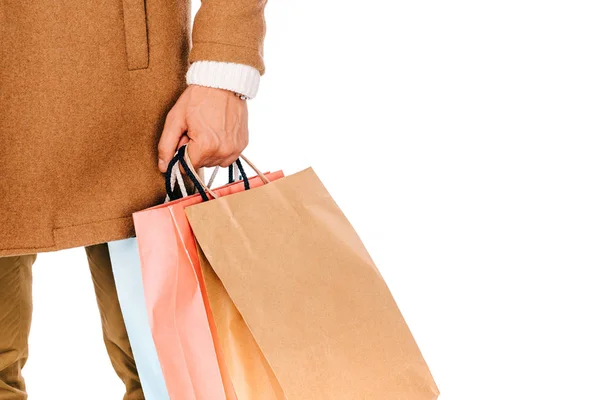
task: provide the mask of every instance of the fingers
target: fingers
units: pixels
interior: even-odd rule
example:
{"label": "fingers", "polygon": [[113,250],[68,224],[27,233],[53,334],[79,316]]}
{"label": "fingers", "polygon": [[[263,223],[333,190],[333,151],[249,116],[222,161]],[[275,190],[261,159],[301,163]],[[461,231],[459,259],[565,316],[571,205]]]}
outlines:
{"label": "fingers", "polygon": [[187,142],[190,160],[195,168],[219,166],[226,167],[234,163],[248,144],[248,112],[246,102],[239,99],[233,92],[194,85],[190,85],[184,92],[174,107],[168,114],[159,144],[159,170],[165,172],[169,162],[178,148]]}
{"label": "fingers", "polygon": [[176,105],[167,115],[164,127],[158,146],[158,167],[161,172],[165,173],[169,162],[172,158],[179,147],[186,142],[187,138],[184,134],[187,128],[185,113],[181,108]]}
{"label": "fingers", "polygon": [[219,115],[213,111],[209,112],[199,109],[188,115],[188,135],[190,139],[188,146],[188,151],[191,160],[195,167],[212,167],[217,166],[226,167],[232,164],[246,147],[248,143],[247,109],[240,107],[236,108],[221,106],[222,114]]}
{"label": "fingers", "polygon": [[205,130],[195,134],[191,134],[190,142],[188,144],[188,152],[191,161],[196,168],[205,167],[215,167],[213,166],[227,167],[235,162],[239,157],[248,144],[247,137],[247,132],[242,132],[238,131],[222,133],[218,135],[213,134]]}
{"label": "fingers", "polygon": [[218,166],[225,168],[230,166],[231,165],[240,157],[241,153],[236,153],[232,156],[231,156],[220,163]]}
{"label": "fingers", "polygon": [[212,166],[228,167],[234,163],[241,155],[243,150],[247,147],[248,143],[248,135],[247,130],[245,132],[241,132],[237,135],[233,141],[232,147],[227,147],[225,148],[211,160]]}
{"label": "fingers", "polygon": [[182,146],[188,143],[189,141],[189,137],[187,135],[183,135],[180,139],[178,145],[177,144],[177,149],[178,149]]}
{"label": "fingers", "polygon": [[226,140],[222,140],[221,135],[215,135],[214,133],[204,130],[193,136],[188,144],[188,152],[191,161],[196,168],[205,167],[210,167],[218,165],[226,158],[229,158],[233,152]]}

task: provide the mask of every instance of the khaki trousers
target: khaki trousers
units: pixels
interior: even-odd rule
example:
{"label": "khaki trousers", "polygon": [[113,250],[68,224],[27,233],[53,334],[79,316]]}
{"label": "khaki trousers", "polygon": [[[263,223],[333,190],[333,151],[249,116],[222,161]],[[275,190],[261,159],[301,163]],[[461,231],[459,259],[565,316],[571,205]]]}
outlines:
{"label": "khaki trousers", "polygon": [[[24,381],[21,372],[28,358],[28,337],[30,329],[32,313],[32,267],[37,255],[26,255],[13,257],[0,258],[0,400],[22,400],[27,398]],[[86,250],[100,313],[105,344],[114,369],[125,385],[126,389],[124,400],[143,400],[144,398],[120,308],[117,296],[107,244],[88,246]]]}

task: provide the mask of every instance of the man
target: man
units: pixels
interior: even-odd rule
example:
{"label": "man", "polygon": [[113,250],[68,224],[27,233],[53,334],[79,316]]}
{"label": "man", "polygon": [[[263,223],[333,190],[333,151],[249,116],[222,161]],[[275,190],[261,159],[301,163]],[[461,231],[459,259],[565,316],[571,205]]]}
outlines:
{"label": "man", "polygon": [[163,171],[179,146],[188,142],[190,158],[196,167],[231,165],[248,143],[246,98],[255,96],[263,67],[262,48],[265,29],[263,12],[266,0],[205,0],[195,18],[190,49],[190,0],[29,1],[3,0],[0,5],[0,239],[0,400],[14,400],[27,398],[21,372],[28,355],[27,341],[31,319],[31,268],[37,253],[85,245],[102,320],[105,342],[112,364],[126,387],[125,400],[144,399],[119,307],[106,242],[134,236],[131,213],[160,203],[164,197]]}

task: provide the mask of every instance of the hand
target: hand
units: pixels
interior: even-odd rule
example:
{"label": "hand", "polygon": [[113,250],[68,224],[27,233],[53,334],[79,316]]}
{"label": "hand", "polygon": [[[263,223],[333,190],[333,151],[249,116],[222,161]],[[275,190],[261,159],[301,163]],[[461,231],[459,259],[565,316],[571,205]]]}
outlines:
{"label": "hand", "polygon": [[195,168],[217,166],[226,167],[234,163],[248,144],[248,112],[246,102],[230,91],[194,85],[190,85],[182,94],[167,116],[163,131],[158,146],[158,165],[161,172],[166,172],[168,164],[179,147],[187,143],[189,157]]}

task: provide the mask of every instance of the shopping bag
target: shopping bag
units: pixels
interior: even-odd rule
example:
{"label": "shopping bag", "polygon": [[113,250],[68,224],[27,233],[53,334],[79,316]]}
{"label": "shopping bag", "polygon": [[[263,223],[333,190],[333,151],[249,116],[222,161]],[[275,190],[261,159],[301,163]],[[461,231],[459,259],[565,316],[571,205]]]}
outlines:
{"label": "shopping bag", "polygon": [[204,281],[217,331],[218,338],[237,398],[241,400],[285,400],[286,398],[276,377],[253,337],[245,322],[219,279],[200,250],[199,249],[200,264]]}
{"label": "shopping bag", "polygon": [[136,238],[131,238],[108,243],[109,252],[119,301],[126,328],[144,395],[146,400],[169,400],[169,397],[149,325],[144,293],[137,242]]}
{"label": "shopping bag", "polygon": [[[239,365],[227,363],[219,340],[203,278],[195,242],[184,211],[184,207],[204,201],[206,195],[202,192],[133,214],[139,249],[149,322],[169,393],[172,400],[231,400],[237,398],[228,369],[234,370]],[[264,184],[259,176],[216,189],[212,192],[223,196]],[[282,177],[282,172],[266,175],[272,180]],[[256,358],[264,357],[260,352],[252,356]]]}
{"label": "shopping bag", "polygon": [[354,229],[311,168],[294,175],[277,180],[257,188],[187,207],[186,213],[202,252],[239,311],[289,400],[318,399],[434,400],[439,393],[423,357],[385,282]]}

